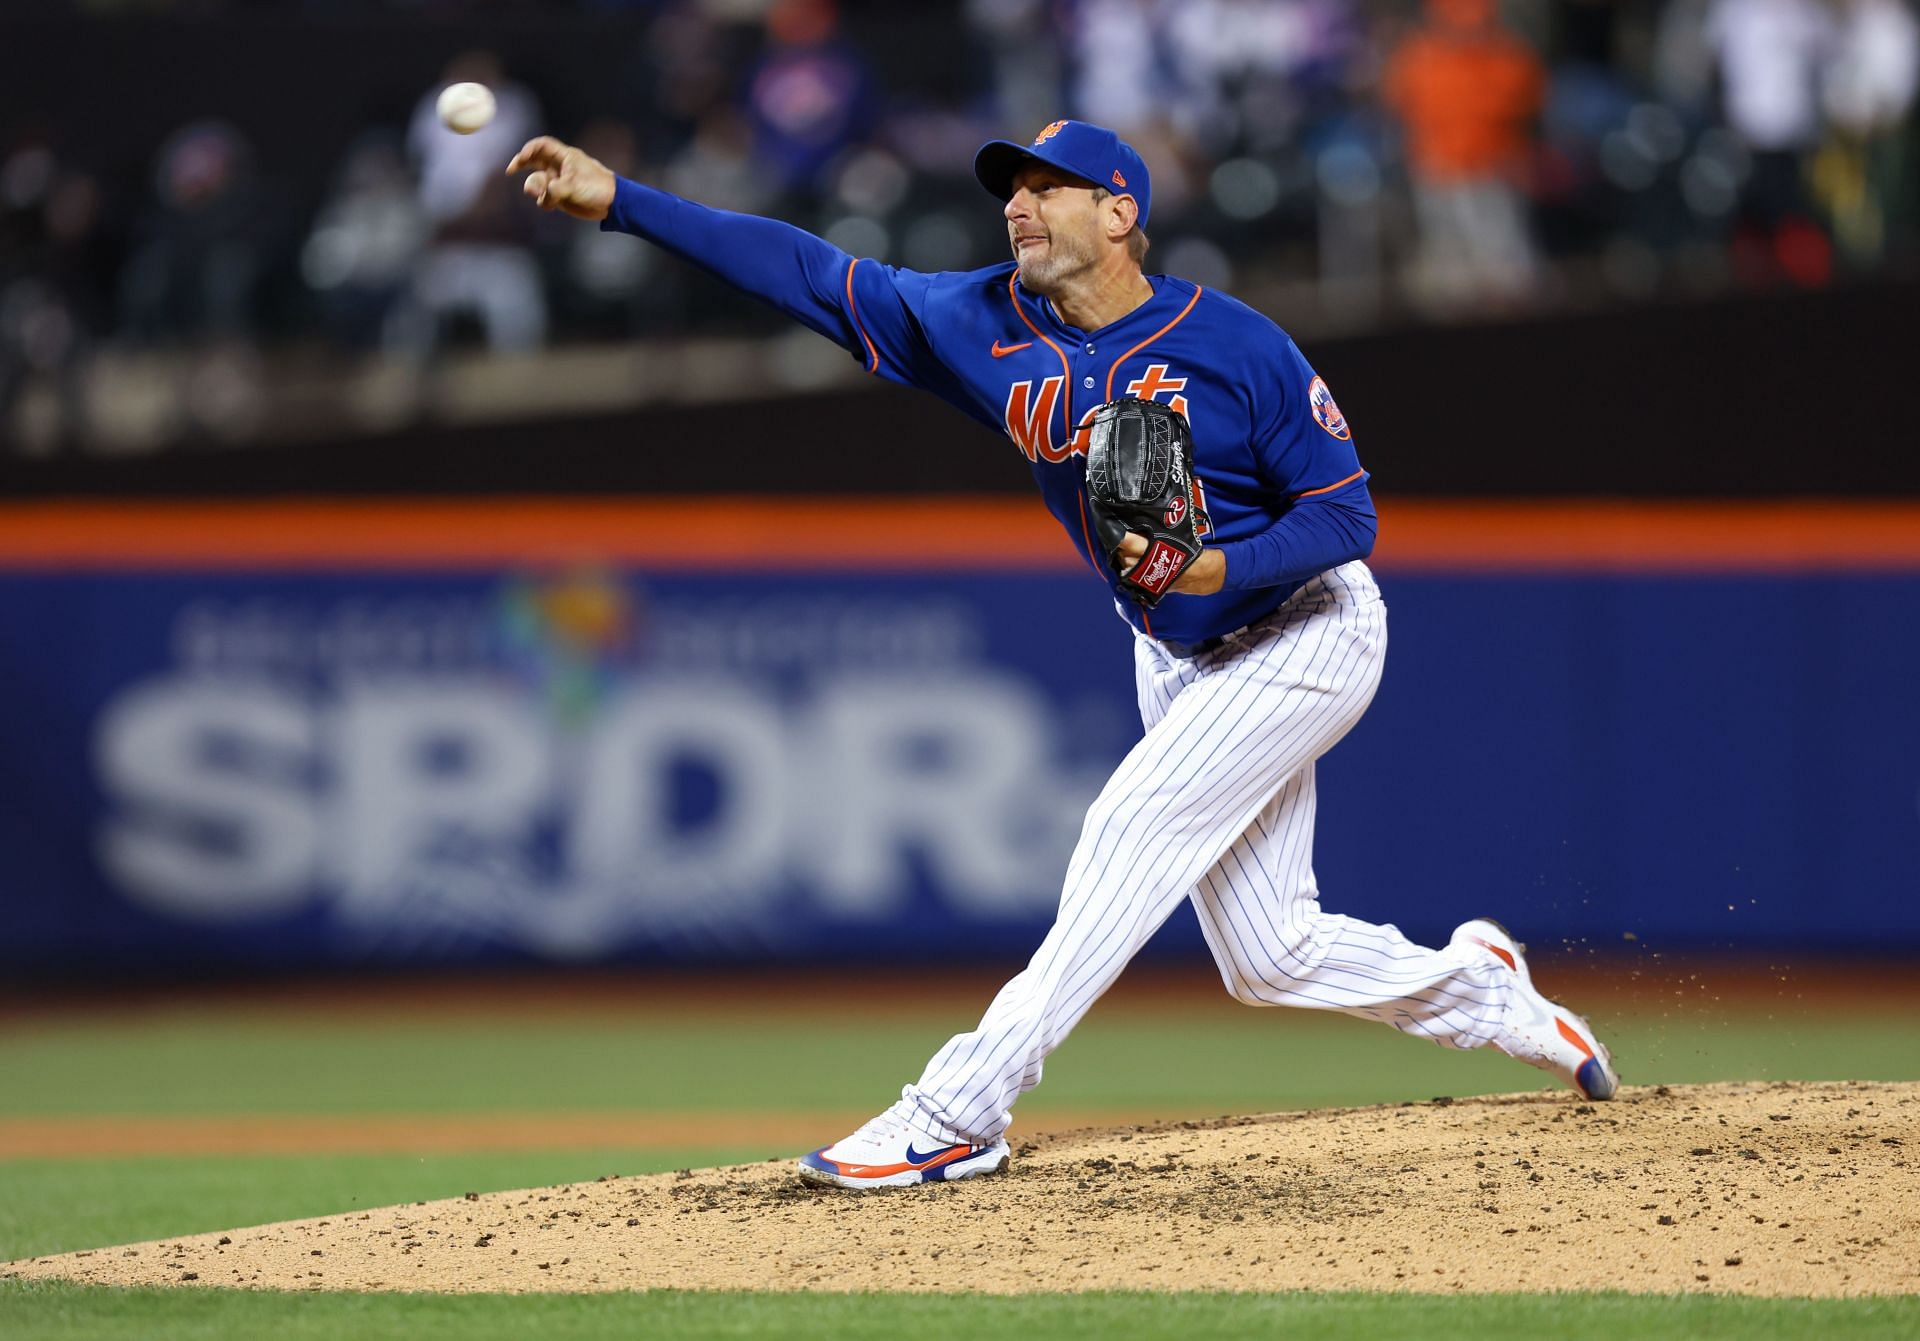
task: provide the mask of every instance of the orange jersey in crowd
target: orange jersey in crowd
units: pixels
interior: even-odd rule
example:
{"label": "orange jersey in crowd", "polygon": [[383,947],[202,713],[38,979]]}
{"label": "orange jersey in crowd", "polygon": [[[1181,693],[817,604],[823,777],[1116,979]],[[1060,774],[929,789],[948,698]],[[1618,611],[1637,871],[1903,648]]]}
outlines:
{"label": "orange jersey in crowd", "polygon": [[1384,98],[1405,124],[1407,156],[1414,172],[1422,178],[1441,181],[1487,177],[1507,169],[1520,158],[1528,140],[1528,124],[1541,106],[1545,79],[1541,61],[1524,43],[1492,23],[1467,29],[1442,23],[1414,33],[1395,52],[1385,73]]}

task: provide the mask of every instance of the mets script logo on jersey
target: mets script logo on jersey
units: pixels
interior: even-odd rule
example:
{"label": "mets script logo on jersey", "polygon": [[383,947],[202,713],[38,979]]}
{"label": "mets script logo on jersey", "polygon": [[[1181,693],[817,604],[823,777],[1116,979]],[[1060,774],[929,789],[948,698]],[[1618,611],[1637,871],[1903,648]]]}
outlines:
{"label": "mets script logo on jersey", "polygon": [[[1039,382],[1037,393],[1031,380],[1011,384],[1002,417],[1010,438],[1030,461],[1060,462],[1087,451],[1088,427],[1097,407],[1087,408],[1065,444],[1057,447],[1051,441],[1052,423],[1066,396],[1066,377],[1053,375]],[[1140,378],[1129,383],[1124,394],[1145,399],[1165,399],[1168,406],[1190,419],[1187,399],[1181,393],[1189,379],[1169,376],[1169,364],[1152,364]],[[996,358],[1003,352],[996,342]],[[1004,349],[1007,354],[1024,345]]]}
{"label": "mets script logo on jersey", "polygon": [[1065,376],[1054,376],[1043,380],[1036,395],[1034,382],[1030,380],[1015,383],[1010,386],[1004,412],[1004,423],[1010,437],[1030,461],[1061,462],[1077,451],[1084,452],[1084,433],[1074,433],[1066,445],[1057,448],[1051,442],[1051,429],[1056,411],[1062,404],[1065,388]]}
{"label": "mets script logo on jersey", "polygon": [[[1097,407],[1087,408],[1065,445],[1055,447],[1051,440],[1051,429],[1055,414],[1065,400],[1066,380],[1062,375],[1041,380],[1037,394],[1032,380],[1010,384],[1003,417],[1007,433],[1030,461],[1059,462],[1087,450],[1087,427]],[[1168,392],[1167,403],[1185,417],[1189,413],[1187,399],[1178,393],[1187,385],[1187,378],[1169,378],[1167,364],[1152,364],[1143,376],[1128,384],[1125,395],[1154,400]],[[1001,347],[996,340],[994,353],[997,358],[1026,346]]]}
{"label": "mets script logo on jersey", "polygon": [[1344,440],[1350,440],[1350,430],[1327,385],[1321,377],[1315,375],[1309,387],[1309,399],[1313,417],[1322,428],[1334,437]]}
{"label": "mets script logo on jersey", "polygon": [[1068,123],[1066,120],[1056,120],[1045,127],[1035,138],[1032,143],[1037,146],[1058,134]]}

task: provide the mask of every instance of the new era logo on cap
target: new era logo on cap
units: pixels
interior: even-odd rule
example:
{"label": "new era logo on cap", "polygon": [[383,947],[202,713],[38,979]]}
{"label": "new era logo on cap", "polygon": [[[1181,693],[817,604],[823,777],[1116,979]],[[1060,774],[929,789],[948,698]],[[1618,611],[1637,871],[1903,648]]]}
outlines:
{"label": "new era logo on cap", "polygon": [[1110,129],[1075,120],[1057,120],[1046,125],[1027,146],[1004,140],[988,142],[975,157],[976,178],[999,199],[1011,198],[1013,176],[1026,164],[1037,160],[1095,184],[1133,197],[1138,208],[1139,226],[1146,227],[1150,203],[1150,178],[1145,164],[1138,153]]}

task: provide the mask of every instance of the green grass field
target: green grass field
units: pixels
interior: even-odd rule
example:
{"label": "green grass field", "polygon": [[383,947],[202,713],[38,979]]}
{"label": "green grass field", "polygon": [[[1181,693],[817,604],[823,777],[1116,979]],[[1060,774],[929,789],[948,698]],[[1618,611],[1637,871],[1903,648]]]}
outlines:
{"label": "green grass field", "polygon": [[646,1293],[575,1296],[276,1295],[199,1290],[107,1290],[37,1286],[0,1292],[0,1327],[19,1341],[48,1339],[210,1341],[271,1335],[283,1341],[402,1337],[410,1341],[473,1341],[477,1338],[806,1338],[821,1341],[887,1341],[1003,1336],[1158,1341],[1189,1338],[1310,1337],[1317,1341],[1431,1341],[1436,1335],[1630,1339],[1634,1341],[1752,1341],[1756,1338],[1817,1338],[1838,1341],[1912,1337],[1920,1312],[1910,1300],[1774,1301],[1697,1296],[1651,1300],[1625,1295],[1495,1296],[1395,1298],[1357,1294],[1095,1294],[1012,1297]]}
{"label": "green grass field", "polygon": [[[659,1001],[525,1010],[510,995],[490,1010],[242,1009],[231,1001],[13,1018],[0,1034],[0,1120],[131,1116],[333,1115],[345,1126],[362,1114],[438,1118],[504,1113],[679,1115],[877,1111],[975,1006],[950,993],[897,1009],[779,997],[754,1004],[744,987],[738,1007],[694,1018]],[[1298,1329],[1318,1337],[1413,1337],[1463,1329],[1594,1337],[1911,1336],[1920,1333],[1917,1300],[1767,1301],[1700,1296],[1392,1297],[1333,1295],[1062,1295],[1037,1298],[647,1294],[570,1297],[240,1294],[216,1290],[137,1291],[0,1283],[0,1337],[443,1336],[479,1341],[531,1335],[689,1337],[970,1335],[1016,1329],[1026,1338],[1278,1335]],[[0,1260],[407,1201],[798,1153],[717,1143],[434,1154],[429,1138],[413,1152],[30,1158],[0,1144]],[[1358,1021],[1292,1012],[1258,1012],[1203,996],[1126,997],[1102,1005],[1049,1063],[1046,1084],[1023,1103],[1022,1116],[1123,1113],[1145,1119],[1368,1103],[1535,1088],[1536,1075],[1497,1055],[1449,1053]],[[1804,1009],[1709,1008],[1596,1012],[1631,1084],[1747,1079],[1912,1079],[1920,1075],[1920,1023],[1912,1009]]]}

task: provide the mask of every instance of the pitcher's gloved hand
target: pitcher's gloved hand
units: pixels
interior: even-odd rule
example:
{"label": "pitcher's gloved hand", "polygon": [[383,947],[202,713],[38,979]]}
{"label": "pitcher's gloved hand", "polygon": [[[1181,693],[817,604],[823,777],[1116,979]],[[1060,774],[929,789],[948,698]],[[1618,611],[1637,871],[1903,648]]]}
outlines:
{"label": "pitcher's gloved hand", "polygon": [[[1192,476],[1193,445],[1186,417],[1161,402],[1127,397],[1100,406],[1088,427],[1087,494],[1096,541],[1119,576],[1120,590],[1142,607],[1153,608],[1202,552],[1200,530],[1206,525]],[[1145,540],[1144,552],[1129,566],[1136,545],[1124,543],[1130,533]]]}

